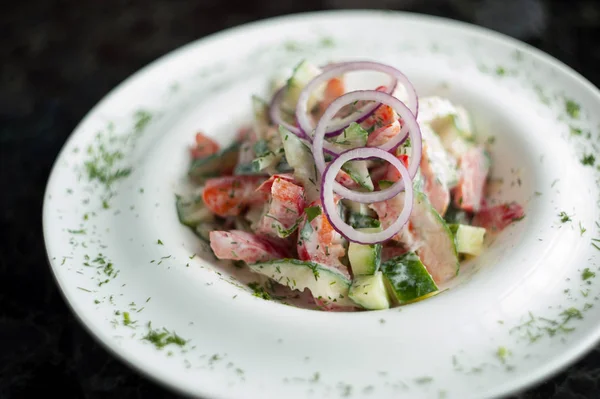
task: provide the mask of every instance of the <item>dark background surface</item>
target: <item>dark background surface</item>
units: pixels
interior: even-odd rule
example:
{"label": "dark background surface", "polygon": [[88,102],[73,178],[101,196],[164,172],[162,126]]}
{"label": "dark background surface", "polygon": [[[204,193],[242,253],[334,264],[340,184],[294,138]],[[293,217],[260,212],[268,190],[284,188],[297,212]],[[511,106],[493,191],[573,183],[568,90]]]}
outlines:
{"label": "dark background surface", "polygon": [[[600,87],[600,1],[487,0],[276,0],[232,1],[212,0],[156,0],[152,1],[92,0],[22,0],[3,3],[0,12],[0,221],[3,236],[0,246],[0,398],[39,397],[50,394],[65,398],[147,398],[174,397],[171,393],[133,372],[99,346],[72,316],[58,291],[47,264],[41,229],[41,212],[43,193],[51,165],[67,137],[87,111],[111,89],[141,67],[179,46],[225,28],[272,16],[311,10],[357,8],[383,8],[439,15],[483,25],[523,40],[558,58]],[[522,394],[522,398],[586,399],[600,397],[600,347],[557,376]]]}

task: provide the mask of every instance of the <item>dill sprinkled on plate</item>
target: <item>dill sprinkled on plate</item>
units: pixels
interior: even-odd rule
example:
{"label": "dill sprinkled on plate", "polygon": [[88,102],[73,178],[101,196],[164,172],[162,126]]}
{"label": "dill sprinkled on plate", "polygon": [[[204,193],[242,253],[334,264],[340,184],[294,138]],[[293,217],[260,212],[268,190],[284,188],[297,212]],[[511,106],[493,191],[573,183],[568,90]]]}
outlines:
{"label": "dill sprinkled on plate", "polygon": [[595,273],[588,268],[585,268],[583,271],[581,276],[584,281],[595,277],[596,275]]}
{"label": "dill sprinkled on plate", "polygon": [[582,130],[578,128],[576,128],[572,126],[569,126],[571,135],[576,135],[578,136],[582,134]]}
{"label": "dill sprinkled on plate", "polygon": [[262,286],[257,282],[253,282],[248,284],[248,287],[252,289],[253,291],[253,296],[267,300],[271,300],[272,299],[271,295],[267,292],[263,286]]}
{"label": "dill sprinkled on plate", "polygon": [[151,113],[145,110],[139,110],[135,112],[134,117],[135,122],[134,127],[136,133],[141,133],[146,127],[149,124],[153,117]]}
{"label": "dill sprinkled on plate", "polygon": [[66,230],[71,234],[86,234],[86,230],[84,229],[75,230],[71,229]]}
{"label": "dill sprinkled on plate", "polygon": [[135,323],[136,322],[131,320],[129,312],[124,312],[122,313],[123,317],[123,325],[128,326],[129,326]]}
{"label": "dill sprinkled on plate", "polygon": [[579,118],[580,112],[580,105],[572,100],[571,99],[567,99],[565,103],[565,110],[570,117],[575,119]]}
{"label": "dill sprinkled on plate", "polygon": [[120,150],[109,151],[102,143],[95,151],[91,146],[88,150],[88,153],[92,158],[84,163],[90,182],[96,180],[107,187],[109,187],[117,180],[127,177],[131,172],[131,168],[120,168],[116,167],[117,163],[124,158],[124,153]]}
{"label": "dill sprinkled on plate", "polygon": [[432,382],[433,380],[433,378],[428,376],[423,376],[425,377],[420,377],[415,379],[414,381],[418,384],[422,385],[423,384],[427,384]]}
{"label": "dill sprinkled on plate", "polygon": [[563,211],[558,214],[558,215],[562,223],[567,223],[565,222],[571,221],[571,217],[565,212]]}
{"label": "dill sprinkled on plate", "polygon": [[500,363],[506,364],[506,360],[509,355],[511,355],[511,352],[506,348],[502,346],[499,346],[496,352],[496,357],[502,362]]}
{"label": "dill sprinkled on plate", "polygon": [[330,48],[334,47],[335,43],[332,37],[323,37],[322,39],[321,37],[320,44],[321,46],[326,48]]}
{"label": "dill sprinkled on plate", "polygon": [[162,241],[159,239],[157,241],[158,246],[159,245],[164,245]]}
{"label": "dill sprinkled on plate", "polygon": [[153,330],[151,326],[151,322],[148,322],[148,326],[149,332],[141,339],[148,341],[154,345],[157,349],[161,349],[168,345],[173,344],[182,347],[187,344],[188,341],[179,336],[175,333],[168,330],[166,328]]}
{"label": "dill sprinkled on plate", "polygon": [[595,156],[592,154],[587,154],[586,156],[585,154],[581,160],[581,162],[584,166],[585,165],[593,166],[595,163]]}

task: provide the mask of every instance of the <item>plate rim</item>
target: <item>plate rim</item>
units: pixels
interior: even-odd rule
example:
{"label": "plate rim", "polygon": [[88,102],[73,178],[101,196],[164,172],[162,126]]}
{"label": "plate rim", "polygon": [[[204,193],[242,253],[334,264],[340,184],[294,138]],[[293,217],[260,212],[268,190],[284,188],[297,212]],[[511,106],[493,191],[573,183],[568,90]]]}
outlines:
{"label": "plate rim", "polygon": [[[48,236],[50,227],[49,214],[49,197],[51,189],[60,175],[59,161],[76,138],[78,132],[97,112],[105,104],[110,102],[117,94],[152,70],[160,68],[171,59],[185,53],[194,47],[212,42],[250,30],[257,30],[267,26],[305,21],[315,17],[320,19],[354,17],[390,17],[449,27],[469,32],[485,39],[504,44],[528,53],[539,61],[551,66],[563,74],[579,82],[588,93],[593,95],[600,103],[600,89],[584,76],[561,60],[523,41],[500,32],[472,23],[445,17],[410,11],[362,9],[350,10],[327,10],[291,13],[267,18],[263,18],[220,30],[208,35],[194,39],[157,57],[126,77],[100,98],[75,126],[69,134],[54,160],[47,178],[43,196],[42,211],[42,228],[44,247],[51,274],[67,307],[75,318],[97,343],[135,372],[168,390],[190,398],[196,395],[184,385],[180,386],[170,379],[143,366],[141,362],[134,361],[123,353],[112,338],[92,329],[95,320],[77,308],[77,301],[69,294],[70,290],[59,277],[56,262],[50,258]],[[523,374],[512,382],[499,385],[484,392],[491,398],[520,393],[554,377],[578,361],[591,351],[600,341],[600,324],[597,329],[590,332],[586,338],[572,345],[571,349],[542,366],[537,368],[537,372]],[[225,398],[216,392],[211,392],[203,387],[195,391],[207,398]]]}

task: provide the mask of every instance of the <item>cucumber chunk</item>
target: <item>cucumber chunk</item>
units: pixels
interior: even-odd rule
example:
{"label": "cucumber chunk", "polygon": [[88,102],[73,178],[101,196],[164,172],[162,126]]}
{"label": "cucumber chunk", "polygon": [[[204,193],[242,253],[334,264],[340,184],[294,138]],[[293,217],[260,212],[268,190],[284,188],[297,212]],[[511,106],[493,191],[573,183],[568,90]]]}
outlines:
{"label": "cucumber chunk", "polygon": [[426,195],[419,191],[415,191],[413,209],[410,218],[411,228],[421,242],[421,246],[417,251],[420,258],[433,278],[439,283],[447,281],[458,274],[460,266],[454,236],[446,223],[439,214],[431,205]]}
{"label": "cucumber chunk", "polygon": [[186,226],[193,227],[202,222],[209,222],[215,220],[214,214],[206,207],[202,198],[202,194],[201,191],[198,195],[191,199],[186,199],[176,194],[176,208],[179,221]]}
{"label": "cucumber chunk", "polygon": [[381,226],[381,224],[379,220],[370,216],[362,214],[356,213],[351,212],[348,218],[348,224],[356,229],[363,228],[377,228]]}
{"label": "cucumber chunk", "polygon": [[[348,249],[348,257],[354,276],[365,275],[373,275],[378,271],[381,263],[382,244],[361,244],[353,242],[350,242]],[[382,228],[364,228],[356,230],[369,233],[380,232]]]}
{"label": "cucumber chunk", "polygon": [[224,171],[231,171],[235,168],[238,161],[239,143],[235,143],[230,146],[212,155],[194,160],[191,165],[188,172],[189,177],[198,183],[202,183],[208,178],[222,176]]}
{"label": "cucumber chunk", "polygon": [[285,153],[285,157],[289,166],[294,169],[294,175],[297,180],[301,182],[305,190],[305,195],[308,203],[309,203],[319,198],[320,189],[318,185],[318,180],[316,167],[311,149],[303,141],[283,127],[279,125],[279,130]]}
{"label": "cucumber chunk", "polygon": [[365,146],[367,142],[369,133],[356,122],[352,122],[344,131],[335,137],[330,142],[337,147],[342,151]]}
{"label": "cucumber chunk", "polygon": [[314,298],[321,300],[325,304],[334,304],[340,306],[355,306],[353,302],[348,296],[351,281],[338,270],[329,266],[312,262],[293,259],[281,259],[267,262],[263,262],[249,265],[249,267],[252,271],[266,276],[283,285],[295,290],[303,291],[309,289]]}
{"label": "cucumber chunk", "polygon": [[458,253],[465,254],[476,256],[480,255],[483,249],[486,230],[485,228],[461,224],[454,224],[449,226],[451,231],[454,233]]}
{"label": "cucumber chunk", "polygon": [[374,185],[370,176],[369,171],[367,167],[367,162],[363,160],[356,161],[350,161],[345,163],[342,168],[351,178],[354,181],[360,186],[365,189],[369,191],[374,191]]}
{"label": "cucumber chunk", "polygon": [[366,309],[373,310],[378,310],[390,308],[390,303],[386,289],[384,275],[379,271],[373,275],[359,276],[355,277],[349,291],[349,297],[358,305]]}
{"label": "cucumber chunk", "polygon": [[413,251],[391,259],[383,263],[381,267],[390,295],[400,304],[407,303],[439,290],[433,279],[417,255]]}
{"label": "cucumber chunk", "polygon": [[[318,67],[304,60],[295,67],[290,78],[287,80],[286,87],[282,103],[281,105],[284,111],[295,115],[296,106],[300,95],[305,86],[314,78],[319,75],[323,71]],[[308,110],[311,110],[323,91],[324,85],[313,92],[308,103]]]}

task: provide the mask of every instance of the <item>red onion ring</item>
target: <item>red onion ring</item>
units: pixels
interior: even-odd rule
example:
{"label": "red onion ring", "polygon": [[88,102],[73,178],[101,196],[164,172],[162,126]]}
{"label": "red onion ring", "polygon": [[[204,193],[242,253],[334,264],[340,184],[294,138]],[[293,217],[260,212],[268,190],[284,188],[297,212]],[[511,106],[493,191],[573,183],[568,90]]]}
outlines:
{"label": "red onion ring", "polygon": [[269,106],[269,115],[272,122],[276,125],[281,125],[289,131],[299,137],[302,138],[308,139],[308,136],[299,128],[284,121],[281,115],[281,103],[283,99],[283,95],[285,91],[285,85],[275,93]]}
{"label": "red onion ring", "polygon": [[[369,70],[382,72],[392,76],[392,81],[387,87],[386,93],[391,95],[395,88],[398,82],[402,83],[406,89],[409,97],[408,102],[408,106],[415,118],[418,113],[418,101],[416,92],[413,86],[406,76],[396,68],[380,63],[368,61],[358,61],[341,63],[327,68],[324,72],[311,80],[303,89],[299,97],[296,109],[296,117],[300,128],[311,138],[314,127],[308,115],[308,101],[312,92],[320,85],[330,79],[348,72],[363,70]],[[351,123],[369,116],[380,104],[375,103],[370,105],[365,106],[363,110],[357,115],[346,117],[329,126],[326,132],[327,136],[335,135]]]}
{"label": "red onion ring", "polygon": [[[369,100],[390,106],[398,113],[403,122],[401,132],[390,140],[378,147],[372,147],[387,151],[394,149],[404,141],[408,132],[411,142],[411,149],[410,160],[408,169],[411,180],[415,177],[420,164],[422,153],[422,142],[420,128],[413,113],[398,99],[388,94],[374,90],[366,90],[347,93],[339,97],[331,103],[319,121],[313,139],[312,148],[316,166],[320,173],[324,172],[326,165],[323,153],[324,149],[331,153],[337,154],[341,153],[333,145],[325,140],[325,133],[327,125],[338,111],[344,106],[359,100]],[[336,182],[333,183],[333,191],[341,196],[353,201],[364,203],[376,202],[389,199],[401,192],[404,187],[404,180],[400,180],[390,187],[384,190],[375,192],[359,192],[353,191]]]}
{"label": "red onion ring", "polygon": [[[362,244],[374,244],[383,242],[388,240],[400,232],[400,231],[408,221],[412,211],[413,199],[413,190],[411,178],[408,171],[399,159],[382,149],[364,147],[346,151],[336,158],[332,163],[328,165],[322,177],[321,192],[321,200],[325,214],[334,229],[350,241]],[[341,168],[347,161],[368,158],[378,158],[386,160],[396,168],[400,173],[402,182],[404,182],[405,190],[405,198],[403,210],[398,217],[389,227],[382,231],[377,233],[367,233],[358,231],[353,228],[344,221],[339,214],[334,199],[333,184],[338,173]],[[385,201],[384,196],[381,196],[372,202]],[[382,191],[376,193],[381,195]]]}

